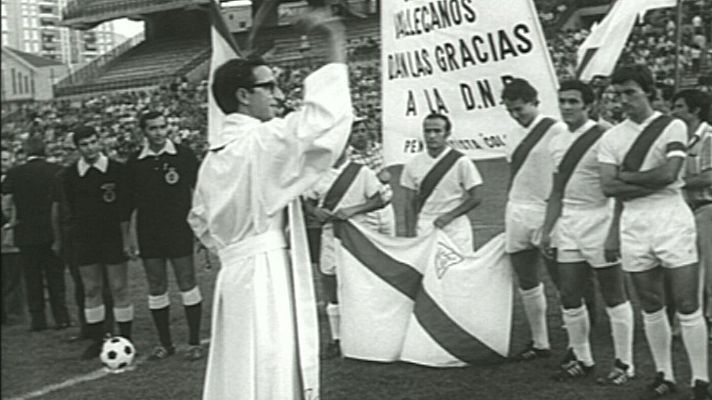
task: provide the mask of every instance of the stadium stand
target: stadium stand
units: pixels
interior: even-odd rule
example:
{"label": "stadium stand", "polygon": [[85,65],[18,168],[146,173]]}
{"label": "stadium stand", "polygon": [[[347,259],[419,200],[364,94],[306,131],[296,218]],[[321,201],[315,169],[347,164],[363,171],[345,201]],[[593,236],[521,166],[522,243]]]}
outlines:
{"label": "stadium stand", "polygon": [[[138,37],[57,85],[55,89],[59,99],[51,102],[29,104],[14,113],[3,112],[3,143],[19,150],[20,139],[31,134],[44,134],[50,144],[56,161],[62,161],[66,136],[76,124],[89,123],[99,127],[107,152],[120,159],[137,145],[136,117],[143,109],[154,108],[161,110],[170,118],[174,136],[193,147],[201,155],[205,148],[207,71],[206,65],[210,52],[207,36],[207,16],[201,11],[183,9],[148,15],[146,37]],[[366,19],[346,18],[353,102],[358,114],[369,118],[376,133],[380,135],[381,92],[380,87],[380,31],[378,14],[369,14]],[[320,38],[310,40],[295,33],[292,25],[267,27],[256,43],[257,49],[266,50],[264,57],[278,66],[278,79],[287,96],[285,111],[301,106],[301,82],[322,56]],[[650,12],[643,23],[636,26],[620,61],[646,63],[654,69],[665,96],[669,95],[674,69],[674,38],[670,36],[668,10]],[[683,19],[683,87],[697,86],[710,91],[709,77],[712,73],[712,57],[707,49],[697,66],[691,61],[692,45],[700,41],[699,29],[692,24],[695,17],[702,21],[704,44],[711,42],[709,28],[712,24],[712,5],[708,2],[686,1]],[[550,51],[558,76],[563,79],[574,75],[576,67],[576,50],[590,32],[586,29],[560,31],[546,26],[546,32]],[[612,97],[605,92],[605,81],[596,82],[600,116],[612,122],[620,118],[620,111]],[[181,35],[170,33],[186,14],[193,17],[201,12],[204,20],[196,32]],[[563,0],[536,1],[541,10],[564,10],[578,7],[578,2]],[[134,15],[145,6],[145,1],[121,1],[124,16]],[[235,33],[237,44],[243,48],[247,45],[247,32]],[[108,1],[99,0],[97,9],[114,10]],[[591,0],[584,5],[600,5],[604,0]]]}
{"label": "stadium stand", "polygon": [[206,39],[161,39],[163,40],[145,41],[122,54],[110,62],[101,71],[97,71],[94,78],[85,80],[77,84],[58,88],[58,95],[62,96],[93,92],[99,90],[113,90],[131,87],[154,86],[166,83],[178,77],[182,76],[192,68],[203,63],[208,60],[210,52],[209,43]]}
{"label": "stadium stand", "polygon": [[68,2],[63,14],[63,24],[69,26],[78,26],[91,27],[101,22],[130,15],[137,15],[154,13],[167,10],[171,10],[194,6],[197,4],[207,4],[210,0],[122,0],[118,1],[114,0],[73,0]]}

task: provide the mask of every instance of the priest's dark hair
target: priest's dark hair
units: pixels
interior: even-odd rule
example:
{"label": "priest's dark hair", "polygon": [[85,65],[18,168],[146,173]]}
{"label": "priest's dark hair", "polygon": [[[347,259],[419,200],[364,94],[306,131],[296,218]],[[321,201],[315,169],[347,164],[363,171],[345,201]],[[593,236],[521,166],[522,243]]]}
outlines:
{"label": "priest's dark hair", "polygon": [[253,72],[256,67],[269,65],[262,58],[254,56],[242,59],[232,59],[219,66],[214,73],[214,77],[211,88],[212,93],[219,107],[223,113],[228,114],[237,112],[238,108],[238,101],[236,97],[237,88],[244,88],[252,91],[256,81]]}

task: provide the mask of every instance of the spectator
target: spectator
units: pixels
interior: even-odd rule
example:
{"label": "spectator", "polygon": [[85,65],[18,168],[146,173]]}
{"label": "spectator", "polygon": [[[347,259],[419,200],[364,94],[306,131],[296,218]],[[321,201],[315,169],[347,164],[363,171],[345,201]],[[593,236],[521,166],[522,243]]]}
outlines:
{"label": "spectator", "polygon": [[[5,210],[3,206],[2,221],[2,289],[2,324],[16,324],[24,321],[24,313],[25,303],[23,299],[24,292],[22,287],[23,283],[22,278],[22,272],[19,255],[19,250],[14,244],[14,237],[13,230],[9,222],[14,212],[14,208],[10,208]],[[6,174],[12,163],[12,155],[9,149],[2,147],[2,182],[4,186]]]}
{"label": "spectator", "polygon": [[45,159],[45,147],[41,138],[33,136],[24,141],[25,151],[29,157],[26,164],[14,167],[8,171],[2,187],[2,193],[8,203],[13,204],[16,210],[15,218],[9,222],[14,229],[15,243],[19,248],[22,259],[28,304],[31,317],[31,331],[40,331],[46,329],[44,288],[46,283],[48,289],[52,313],[57,329],[65,329],[70,325],[68,313],[65,302],[65,287],[62,262],[58,255],[59,243],[53,232],[51,224],[52,192],[53,182],[60,169],[59,165],[48,163]]}

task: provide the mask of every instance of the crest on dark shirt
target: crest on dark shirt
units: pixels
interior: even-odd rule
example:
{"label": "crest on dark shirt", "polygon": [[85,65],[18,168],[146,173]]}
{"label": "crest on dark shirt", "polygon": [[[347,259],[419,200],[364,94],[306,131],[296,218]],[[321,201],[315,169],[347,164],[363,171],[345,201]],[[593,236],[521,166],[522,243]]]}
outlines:
{"label": "crest on dark shirt", "polygon": [[173,185],[179,182],[180,176],[178,172],[176,171],[175,167],[169,167],[167,172],[165,173],[164,178],[166,183],[170,185]]}
{"label": "crest on dark shirt", "polygon": [[103,191],[102,198],[105,203],[111,203],[115,202],[117,197],[116,192],[116,184],[114,183],[105,183],[100,186],[100,188]]}

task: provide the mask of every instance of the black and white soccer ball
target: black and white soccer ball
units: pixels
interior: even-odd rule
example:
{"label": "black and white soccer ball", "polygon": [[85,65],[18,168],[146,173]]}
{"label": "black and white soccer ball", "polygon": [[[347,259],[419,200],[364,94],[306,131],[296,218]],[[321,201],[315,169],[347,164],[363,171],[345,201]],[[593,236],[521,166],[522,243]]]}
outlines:
{"label": "black and white soccer ball", "polygon": [[116,372],[124,370],[132,364],[135,356],[135,349],[132,343],[126,338],[118,336],[114,336],[104,341],[100,356],[100,360],[107,369],[113,372]]}

